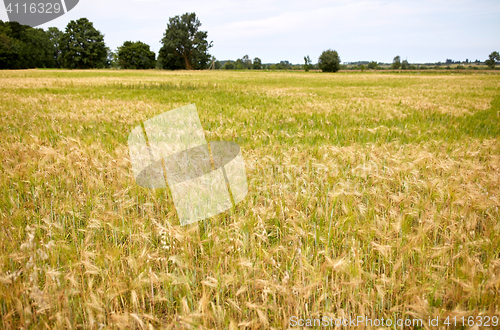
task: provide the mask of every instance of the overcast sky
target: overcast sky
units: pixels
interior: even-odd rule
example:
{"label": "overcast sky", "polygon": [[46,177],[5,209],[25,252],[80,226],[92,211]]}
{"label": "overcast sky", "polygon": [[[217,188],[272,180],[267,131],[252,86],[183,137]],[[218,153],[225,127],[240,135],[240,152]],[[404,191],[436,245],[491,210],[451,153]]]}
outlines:
{"label": "overcast sky", "polygon": [[[70,20],[86,17],[105,35],[105,42],[113,50],[128,40],[146,42],[156,53],[161,48],[160,42],[170,17],[188,12],[195,12],[202,23],[202,30],[208,31],[208,38],[214,45],[210,52],[219,60],[236,59],[248,54],[251,58],[258,57],[265,63],[287,60],[293,63],[302,63],[304,55],[309,55],[315,64],[322,50],[333,49],[338,51],[342,61],[374,60],[380,62],[391,62],[396,55],[415,63],[444,61],[448,58],[455,60],[485,60],[492,51],[500,51],[500,0],[463,0],[377,1],[275,0],[236,1],[232,0],[198,0],[176,1],[154,0],[80,0],[79,4],[67,14],[41,26],[45,29],[53,25],[63,30]],[[0,20],[8,20],[3,6],[0,11]]]}

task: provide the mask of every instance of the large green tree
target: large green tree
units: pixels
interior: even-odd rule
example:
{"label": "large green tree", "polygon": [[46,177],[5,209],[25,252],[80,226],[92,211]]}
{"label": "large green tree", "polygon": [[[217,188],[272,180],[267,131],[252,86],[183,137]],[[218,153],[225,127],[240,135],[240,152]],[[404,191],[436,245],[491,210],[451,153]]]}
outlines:
{"label": "large green tree", "polygon": [[169,69],[205,69],[208,65],[211,57],[207,50],[212,47],[212,42],[207,41],[207,31],[199,31],[201,24],[195,13],[186,13],[181,16],[177,16],[170,18],[163,38],[161,41],[163,45],[160,50],[158,58],[162,68]]}
{"label": "large green tree", "polygon": [[337,72],[340,68],[340,58],[337,51],[329,49],[329,50],[324,51],[320,56],[318,62],[319,68],[324,72]]}
{"label": "large green tree", "polygon": [[489,68],[494,69],[496,62],[500,62],[500,56],[499,52],[495,51],[490,54],[488,59],[485,62],[485,63]]}
{"label": "large green tree", "polygon": [[135,42],[130,41],[126,41],[122,46],[118,48],[118,62],[120,66],[124,69],[150,69],[155,67],[155,53],[150,50],[150,46],[144,43],[139,41]]}
{"label": "large green tree", "polygon": [[92,22],[85,18],[82,18],[76,21],[70,21],[60,39],[59,45],[61,53],[61,61],[63,66],[67,68],[76,68],[80,69],[97,68],[105,67],[107,63],[107,49],[104,40],[104,36],[94,27]]}

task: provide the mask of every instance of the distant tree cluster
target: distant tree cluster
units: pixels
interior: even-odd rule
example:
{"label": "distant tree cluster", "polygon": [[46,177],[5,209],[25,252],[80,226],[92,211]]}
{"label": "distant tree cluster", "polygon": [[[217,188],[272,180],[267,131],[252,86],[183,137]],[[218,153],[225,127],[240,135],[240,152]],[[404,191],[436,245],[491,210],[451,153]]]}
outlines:
{"label": "distant tree cluster", "polygon": [[262,69],[262,62],[260,58],[256,57],[255,57],[253,61],[253,63],[252,68],[256,70],[258,70]]}
{"label": "distant tree cluster", "polygon": [[310,59],[309,55],[308,55],[304,57],[304,70],[307,72],[311,69],[312,65],[312,61]]}
{"label": "distant tree cluster", "polygon": [[455,61],[447,58],[446,62],[428,63],[419,63],[421,64],[411,63],[407,60],[401,60],[401,56],[396,56],[391,63],[384,63],[372,61],[362,61],[345,63],[340,66],[342,70],[359,70],[363,71],[364,69],[375,70],[430,70],[428,69],[437,70],[478,70],[485,69],[484,65],[489,65],[489,68],[494,69],[496,64],[500,64],[499,60],[495,60],[498,52],[494,52],[490,54],[489,59],[484,62],[478,60],[472,61],[467,60],[463,61]]}
{"label": "distant tree cluster", "polygon": [[395,57],[394,56],[393,62],[391,67],[392,69],[396,69],[396,70],[401,68],[401,59],[399,55]]}
{"label": "distant tree cluster", "polygon": [[371,61],[368,65],[368,69],[375,70],[379,67],[378,63],[375,61]]}
{"label": "distant tree cluster", "polygon": [[317,65],[311,63],[310,58],[308,64],[309,65],[293,64],[287,60],[283,60],[278,63],[270,63],[264,64],[260,58],[256,57],[252,60],[248,57],[250,56],[246,55],[234,61],[233,60],[219,61],[215,61],[215,69],[230,70],[293,70],[305,70],[306,68],[309,70],[314,69],[318,69]]}
{"label": "distant tree cluster", "polygon": [[264,68],[264,67],[260,58],[256,57],[252,61],[248,55],[244,55],[243,57],[238,59],[235,61],[224,61],[222,65],[220,65],[222,63],[218,61],[215,63],[219,63],[219,68],[225,70],[259,70]]}
{"label": "distant tree cluster", "polygon": [[409,64],[409,63],[406,59],[402,61],[401,62],[401,58],[398,54],[398,56],[394,57],[393,62],[391,66],[391,69],[396,69],[394,70],[403,69],[401,70],[415,69],[415,67]]}
{"label": "distant tree cluster", "polygon": [[489,68],[494,69],[497,62],[500,62],[500,56],[499,52],[495,51],[490,54],[488,59],[485,62],[485,63]]}
{"label": "distant tree cluster", "polygon": [[[320,69],[325,72],[337,72],[340,68],[340,58],[337,52],[338,51],[329,50],[322,52],[317,65],[314,65],[308,55],[304,57],[304,65],[294,65],[287,60],[283,60],[278,63],[270,64],[263,64],[260,58],[255,57],[252,63],[248,55],[245,55],[241,58],[234,61],[225,61],[218,67],[214,67],[226,70],[242,70],[253,69],[258,70],[262,69],[275,70],[302,70],[308,71],[312,69]],[[216,63],[220,63],[218,60]]]}

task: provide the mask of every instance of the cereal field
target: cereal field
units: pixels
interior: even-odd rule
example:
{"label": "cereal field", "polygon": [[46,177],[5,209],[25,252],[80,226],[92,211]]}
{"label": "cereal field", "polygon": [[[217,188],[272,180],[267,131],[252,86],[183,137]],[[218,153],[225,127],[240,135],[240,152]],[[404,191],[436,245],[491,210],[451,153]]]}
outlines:
{"label": "cereal field", "polygon": [[[0,311],[1,328],[148,329],[156,328],[281,329],[295,326],[291,319],[366,317],[376,319],[425,320],[439,317],[442,328],[447,317],[459,319],[500,316],[500,74],[414,73],[350,73],[227,71],[98,71],[29,70],[0,72]],[[234,141],[240,145],[245,160],[249,189],[247,197],[232,210],[195,224],[181,227],[168,190],[143,188],[134,183],[126,141],[131,130],[149,117],[195,102],[208,141]]]}

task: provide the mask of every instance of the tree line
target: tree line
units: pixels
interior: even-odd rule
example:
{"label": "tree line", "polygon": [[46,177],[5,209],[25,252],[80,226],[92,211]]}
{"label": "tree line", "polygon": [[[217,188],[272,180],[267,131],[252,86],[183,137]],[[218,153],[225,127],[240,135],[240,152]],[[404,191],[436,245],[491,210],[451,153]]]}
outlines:
{"label": "tree line", "polygon": [[104,36],[94,28],[92,23],[85,18],[75,21],[69,22],[64,32],[54,27],[48,28],[46,32],[40,28],[33,28],[27,25],[22,25],[16,22],[6,22],[0,21],[0,68],[7,69],[50,68],[76,68],[81,69],[110,67],[110,51],[104,43]]}
{"label": "tree line", "polygon": [[212,42],[207,42],[207,32],[198,30],[201,24],[194,13],[187,13],[181,16],[170,18],[162,42],[163,46],[160,50],[158,58],[148,45],[140,41],[125,41],[114,53],[107,47],[104,41],[104,36],[88,19],[84,18],[69,22],[64,31],[51,27],[45,31],[40,28],[34,28],[14,22],[6,22],[0,21],[0,69],[57,68],[82,69],[118,67],[125,69],[149,69],[157,67],[165,69],[206,69],[211,61],[211,56],[207,51],[212,46]]}
{"label": "tree line", "polygon": [[242,58],[235,61],[214,61],[214,69],[235,70],[243,70],[248,69],[259,70],[263,69],[274,70],[303,70],[308,71],[312,69],[319,69],[325,72],[337,72],[341,67],[340,62],[340,58],[337,51],[331,50],[326,50],[320,56],[317,64],[313,64],[308,55],[304,57],[305,63],[304,65],[295,65],[286,60],[280,62],[275,64],[263,64],[260,58],[256,57],[252,61],[247,54],[242,57]]}
{"label": "tree line", "polygon": [[[318,60],[317,64],[313,64],[309,56],[304,56],[304,65],[294,65],[288,61],[272,64],[263,64],[261,58],[255,57],[252,61],[248,55],[234,61],[218,61],[208,53],[214,42],[207,40],[208,32],[200,30],[201,24],[195,13],[188,13],[170,18],[161,41],[162,45],[157,58],[150,46],[140,41],[126,41],[114,52],[107,47],[104,41],[104,35],[86,18],[69,22],[64,31],[51,26],[47,31],[14,22],[4,22],[0,20],[0,69],[55,68],[85,69],[96,68],[150,69],[155,68],[174,70],[183,69],[187,70],[208,68],[230,70],[260,69],[281,70],[302,69],[306,71],[319,70],[326,72],[336,72],[341,69],[347,69],[347,65],[341,65],[338,52],[330,49],[323,51]],[[390,69],[416,69],[417,67],[406,60],[401,61],[400,56],[395,56]],[[500,60],[499,52],[492,52],[484,64],[493,69]],[[353,68],[362,70],[366,69],[382,69],[379,63],[373,61]]]}

